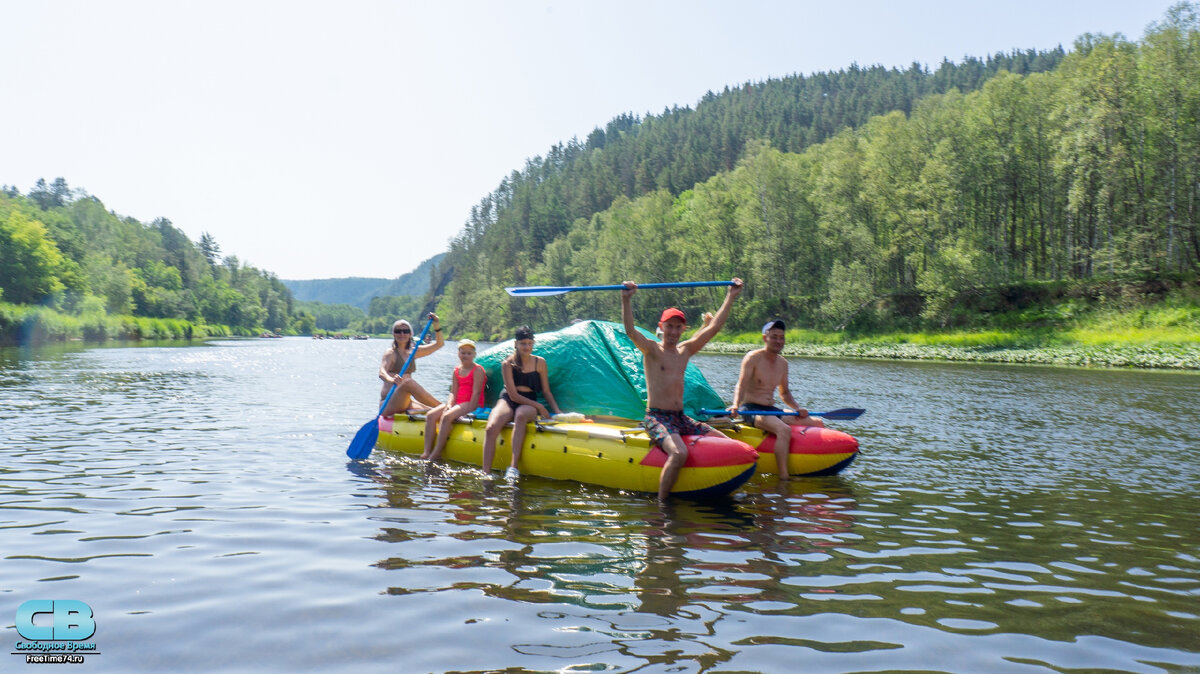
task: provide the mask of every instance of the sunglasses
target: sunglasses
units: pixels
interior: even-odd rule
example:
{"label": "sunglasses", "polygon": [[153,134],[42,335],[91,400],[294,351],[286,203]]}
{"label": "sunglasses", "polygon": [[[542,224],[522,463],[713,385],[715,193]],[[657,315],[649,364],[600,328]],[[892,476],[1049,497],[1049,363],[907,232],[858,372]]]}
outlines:
{"label": "sunglasses", "polygon": [[411,329],[400,328],[395,330],[394,329],[394,334],[411,334]]}

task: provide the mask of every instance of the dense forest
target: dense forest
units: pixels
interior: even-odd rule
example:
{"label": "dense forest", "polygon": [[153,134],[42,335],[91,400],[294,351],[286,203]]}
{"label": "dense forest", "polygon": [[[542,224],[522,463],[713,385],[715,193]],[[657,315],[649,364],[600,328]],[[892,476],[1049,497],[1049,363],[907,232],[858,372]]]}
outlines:
{"label": "dense forest", "polygon": [[[739,274],[750,284],[733,318],[733,327],[746,329],[775,314],[827,329],[870,320],[881,298],[909,306],[927,322],[945,324],[963,298],[984,289],[1016,284],[1195,275],[1200,254],[1197,226],[1200,186],[1200,41],[1195,5],[1181,3],[1136,42],[1117,36],[1083,35],[1071,51],[1027,52],[940,66],[936,71],[869,68],[765,81],[705,96],[694,109],[676,109],[639,119],[628,115],[529,162],[475,207],[431,284],[441,311],[456,329],[499,337],[521,322],[552,329],[575,317],[613,317],[616,298],[580,292],[542,300],[507,297],[504,286],[724,279]],[[688,309],[716,306],[720,294],[696,292],[670,296]],[[644,302],[638,319],[651,322],[653,307]]]}
{"label": "dense forest", "polygon": [[[314,325],[312,316],[296,311],[291,292],[272,274],[241,263],[235,255],[221,257],[218,243],[206,233],[195,243],[163,217],[147,224],[108,211],[98,198],[71,188],[62,177],[49,184],[42,180],[25,196],[13,187],[0,188],[0,339],[11,343],[31,316],[23,307],[35,306],[52,310],[61,324],[48,328],[51,338],[188,337],[212,334],[253,334],[263,330],[284,333],[309,333]],[[123,316],[134,320],[112,319]]]}

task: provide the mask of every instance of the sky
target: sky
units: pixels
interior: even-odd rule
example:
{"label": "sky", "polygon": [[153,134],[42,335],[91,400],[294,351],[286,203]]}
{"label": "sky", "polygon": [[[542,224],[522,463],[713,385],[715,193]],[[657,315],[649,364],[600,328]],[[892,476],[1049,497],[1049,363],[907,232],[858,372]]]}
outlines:
{"label": "sky", "polygon": [[475,204],[531,158],[628,112],[643,116],[677,105],[694,107],[705,92],[752,81],[877,64],[898,68],[1023,49],[1069,48],[1082,33],[1121,33],[1135,41],[1175,3],[1162,0],[1011,0],[1001,3],[963,0],[855,1],[656,0],[548,1],[217,0],[0,0],[5,33],[0,42],[0,183],[27,193],[39,179],[61,178],[101,200],[109,210],[145,223],[165,217],[194,240],[211,233],[225,254],[286,279],[400,276],[448,247]]}

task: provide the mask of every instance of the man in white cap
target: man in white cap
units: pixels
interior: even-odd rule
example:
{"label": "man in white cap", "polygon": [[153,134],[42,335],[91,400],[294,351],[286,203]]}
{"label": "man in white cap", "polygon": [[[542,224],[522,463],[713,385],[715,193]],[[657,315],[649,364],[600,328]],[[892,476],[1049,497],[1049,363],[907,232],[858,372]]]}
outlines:
{"label": "man in white cap", "polygon": [[[779,478],[786,481],[789,477],[788,462],[791,439],[791,425],[824,427],[820,419],[809,416],[807,410],[797,404],[788,386],[788,362],[781,356],[785,343],[785,323],[781,320],[771,320],[762,327],[764,347],[747,353],[742,361],[730,412],[739,414],[755,426],[775,436],[774,450]],[[795,413],[781,416],[753,414],[764,411],[781,412],[786,411],[774,405],[776,389],[783,402],[790,406]]]}

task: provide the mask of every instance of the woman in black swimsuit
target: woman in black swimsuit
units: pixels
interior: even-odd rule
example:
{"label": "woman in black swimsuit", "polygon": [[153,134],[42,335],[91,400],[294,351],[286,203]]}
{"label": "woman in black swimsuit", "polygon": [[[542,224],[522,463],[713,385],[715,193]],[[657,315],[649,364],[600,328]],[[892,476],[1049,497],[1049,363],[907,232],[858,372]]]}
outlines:
{"label": "woman in black swimsuit", "polygon": [[489,416],[484,438],[482,467],[485,473],[490,474],[498,436],[507,423],[514,422],[511,441],[512,461],[504,476],[511,479],[519,476],[518,468],[528,423],[539,417],[548,418],[551,414],[547,407],[538,400],[539,392],[555,415],[561,412],[551,392],[548,380],[548,369],[545,359],[532,354],[534,335],[529,327],[523,326],[516,331],[514,353],[501,362],[501,372],[504,383],[504,389]]}

